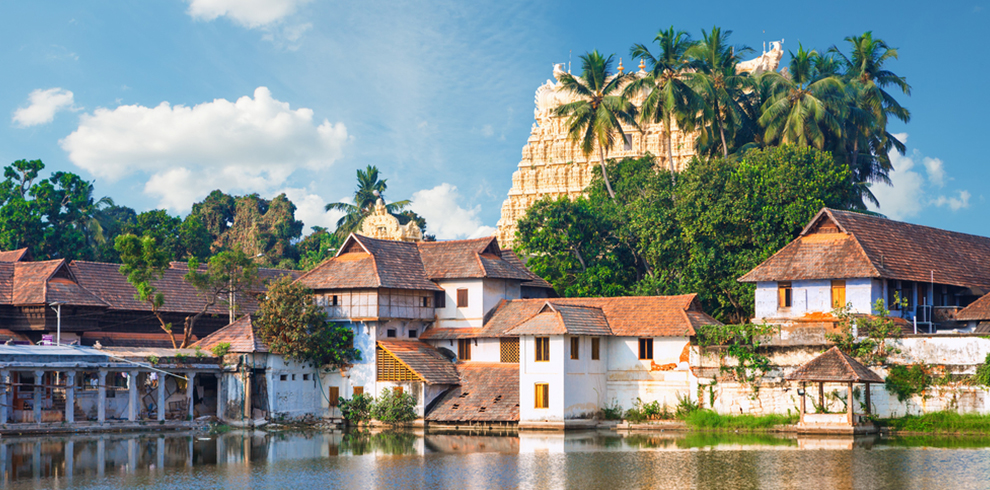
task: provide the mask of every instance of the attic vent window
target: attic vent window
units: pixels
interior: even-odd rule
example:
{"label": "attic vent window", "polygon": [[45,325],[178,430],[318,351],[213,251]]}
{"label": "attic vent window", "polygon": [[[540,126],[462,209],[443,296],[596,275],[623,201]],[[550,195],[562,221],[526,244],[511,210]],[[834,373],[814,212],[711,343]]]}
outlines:
{"label": "attic vent window", "polygon": [[409,339],[410,338],[417,338],[418,336],[418,331],[415,329],[410,329],[408,332]]}
{"label": "attic vent window", "polygon": [[498,395],[494,400],[493,404],[494,403],[498,403],[502,398],[502,395]]}
{"label": "attic vent window", "polygon": [[394,329],[387,329],[386,334],[387,337],[390,338],[395,338],[396,336],[396,330]]}
{"label": "attic vent window", "polygon": [[456,410],[459,409],[459,404],[453,404],[451,407],[452,410]]}
{"label": "attic vent window", "polygon": [[481,413],[484,413],[486,411],[486,407],[480,407],[478,411]]}
{"label": "attic vent window", "polygon": [[458,397],[461,398],[465,398],[470,395],[469,394],[468,392],[464,392]]}
{"label": "attic vent window", "polygon": [[431,305],[431,298],[429,297],[425,297],[425,296],[421,298],[422,302],[422,307],[430,307]]}

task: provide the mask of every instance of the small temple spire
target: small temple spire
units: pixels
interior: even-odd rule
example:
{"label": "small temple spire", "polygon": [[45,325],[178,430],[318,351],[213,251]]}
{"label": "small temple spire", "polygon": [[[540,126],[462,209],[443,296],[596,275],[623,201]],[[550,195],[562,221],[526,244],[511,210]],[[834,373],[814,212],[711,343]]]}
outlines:
{"label": "small temple spire", "polygon": [[645,69],[646,65],[645,66],[645,62],[642,57],[640,60],[639,66],[638,64],[640,74],[641,73],[645,73]]}
{"label": "small temple spire", "polygon": [[622,61],[622,60],[621,56],[620,59],[617,70],[618,70],[619,74],[622,75],[625,69],[624,69]]}

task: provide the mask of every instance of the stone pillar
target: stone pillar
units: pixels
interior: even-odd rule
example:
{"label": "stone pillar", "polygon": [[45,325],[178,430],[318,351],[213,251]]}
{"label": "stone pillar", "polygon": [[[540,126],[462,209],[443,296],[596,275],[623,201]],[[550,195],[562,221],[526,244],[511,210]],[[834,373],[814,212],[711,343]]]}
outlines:
{"label": "stone pillar", "polygon": [[42,453],[41,448],[41,442],[40,441],[33,443],[32,467],[32,471],[33,477],[37,482],[41,477],[41,457]]}
{"label": "stone pillar", "polygon": [[818,383],[819,391],[819,408],[820,406],[822,411],[824,414],[825,410],[824,385],[823,381]]}
{"label": "stone pillar", "polygon": [[243,378],[244,393],[243,412],[243,419],[253,420],[252,405],[251,401],[252,397],[252,391],[251,387],[252,383],[252,374],[249,367],[245,372]]}
{"label": "stone pillar", "polygon": [[804,418],[806,411],[806,383],[802,381],[801,386],[802,393],[800,399],[800,414],[799,423],[804,423]]}
{"label": "stone pillar", "polygon": [[127,440],[127,456],[128,460],[127,469],[127,473],[132,474],[136,473],[138,458],[137,443],[136,439],[132,437]]}
{"label": "stone pillar", "polygon": [[192,420],[194,417],[194,389],[196,372],[188,372],[187,375],[188,380],[187,385],[188,411],[188,420]]}
{"label": "stone pillar", "polygon": [[6,488],[10,483],[7,461],[7,444],[4,442],[0,442],[0,478],[0,483]]}
{"label": "stone pillar", "polygon": [[75,393],[75,383],[76,379],[75,377],[76,373],[73,371],[66,372],[65,399],[66,401],[65,414],[64,418],[67,423],[74,423]]}
{"label": "stone pillar", "polygon": [[[98,372],[97,382],[98,380],[98,395],[97,399],[98,415],[98,424],[103,425],[106,419],[106,382],[107,370],[101,368]],[[99,452],[102,456],[102,447]],[[102,467],[99,474],[102,475]],[[100,440],[102,444],[102,438]]]}
{"label": "stone pillar", "polygon": [[44,380],[43,379],[45,371],[37,370],[33,372],[35,376],[34,385],[34,405],[33,409],[35,422],[39,424],[42,422],[42,407],[44,391],[43,384]]}
{"label": "stone pillar", "polygon": [[7,369],[0,371],[0,424],[6,424],[9,420],[10,411],[9,409],[11,404],[9,384],[10,380],[10,373]]}
{"label": "stone pillar", "polygon": [[164,436],[157,437],[156,446],[156,454],[157,468],[159,473],[164,473],[165,469],[165,440]]}
{"label": "stone pillar", "polygon": [[128,374],[128,421],[132,422],[137,420],[138,410],[138,379],[139,371],[130,371]]}
{"label": "stone pillar", "polygon": [[847,420],[850,425],[852,425],[854,421],[854,408],[853,386],[853,382],[849,381],[847,386],[848,390],[847,397]]}
{"label": "stone pillar", "polygon": [[222,420],[223,415],[223,411],[224,401],[226,398],[226,392],[222,389],[223,375],[222,373],[215,374],[216,379],[217,393],[217,411],[216,416],[218,421]]}
{"label": "stone pillar", "polygon": [[103,436],[100,436],[97,441],[97,474],[99,477],[103,477],[105,472],[105,467],[106,463],[105,456],[105,441]]}
{"label": "stone pillar", "polygon": [[164,421],[165,417],[166,409],[165,405],[166,401],[165,394],[165,387],[166,375],[159,373],[158,377],[157,396],[157,421]]}
{"label": "stone pillar", "polygon": [[870,387],[870,383],[866,383],[864,389],[865,411],[866,414],[871,414],[872,412],[871,404]]}
{"label": "stone pillar", "polygon": [[65,444],[64,455],[66,472],[65,473],[66,478],[71,480],[74,471],[74,441],[70,438]]}

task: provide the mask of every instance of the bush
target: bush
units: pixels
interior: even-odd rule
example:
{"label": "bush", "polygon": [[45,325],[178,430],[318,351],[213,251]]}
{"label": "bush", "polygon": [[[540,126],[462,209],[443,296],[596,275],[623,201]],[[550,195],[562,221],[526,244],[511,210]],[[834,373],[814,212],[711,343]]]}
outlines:
{"label": "bush", "polygon": [[362,393],[354,396],[352,399],[339,398],[339,406],[343,419],[350,425],[356,426],[371,420],[371,413],[374,402],[373,397]]}
{"label": "bush", "polygon": [[798,415],[794,414],[782,415],[778,414],[754,415],[747,414],[737,415],[723,415],[707,409],[696,409],[684,417],[684,421],[693,428],[706,429],[768,429],[777,426],[797,423]]}
{"label": "bush", "polygon": [[952,411],[939,411],[918,416],[910,415],[899,418],[881,420],[880,424],[896,430],[919,432],[948,432],[952,433],[963,432],[968,432],[984,434],[990,433],[990,415],[976,414],[962,414]]}
{"label": "bush", "polygon": [[601,412],[601,418],[605,420],[621,420],[623,417],[623,408],[619,405],[617,400],[613,399],[611,404],[602,407]]}
{"label": "bush", "polygon": [[678,402],[676,409],[676,416],[682,419],[701,409],[696,403],[692,401],[689,394],[683,397],[682,398],[678,392],[677,396]]}
{"label": "bush", "polygon": [[231,345],[229,342],[220,342],[212,347],[210,350],[215,356],[219,358],[223,358],[230,351]]}
{"label": "bush", "polygon": [[973,380],[977,383],[984,386],[990,386],[990,354],[988,354],[985,359],[984,363],[978,366],[975,374]]}
{"label": "bush", "polygon": [[415,398],[408,394],[394,389],[385,389],[372,406],[371,413],[372,417],[381,422],[391,424],[395,424],[410,421],[416,419],[417,415],[415,409],[416,403]]}
{"label": "bush", "polygon": [[885,383],[885,388],[890,394],[895,394],[899,401],[903,403],[914,395],[922,393],[933,383],[933,378],[924,364],[914,364],[909,366],[901,365],[891,365]]}

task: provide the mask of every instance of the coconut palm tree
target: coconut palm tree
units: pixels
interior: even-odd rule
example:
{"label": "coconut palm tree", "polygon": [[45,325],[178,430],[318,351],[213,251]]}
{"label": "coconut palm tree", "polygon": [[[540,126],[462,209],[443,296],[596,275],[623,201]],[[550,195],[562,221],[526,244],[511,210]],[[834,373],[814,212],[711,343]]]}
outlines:
{"label": "coconut palm tree", "polygon": [[898,88],[906,95],[910,95],[911,89],[905,78],[883,68],[886,61],[899,58],[897,48],[891,48],[881,39],[874,39],[870,30],[859,36],[849,36],[844,39],[853,47],[849,58],[834,46],[829,51],[839,56],[846,66],[847,75],[863,84],[863,100],[880,117],[885,127],[886,117],[891,115],[904,122],[910,122],[910,112],[899,104],[885,89],[892,86]]}
{"label": "coconut palm tree", "polygon": [[820,149],[825,147],[827,133],[842,136],[842,82],[837,76],[831,75],[816,78],[815,61],[819,54],[814,50],[806,51],[799,45],[798,53],[790,52],[791,60],[788,67],[790,76],[784,76],[776,72],[766,74],[772,85],[772,96],[763,104],[763,113],[759,120],[760,125],[765,127],[764,140],[770,143],[791,144],[802,146],[814,146]]}
{"label": "coconut palm tree", "polygon": [[729,140],[726,133],[732,136],[741,123],[741,110],[738,102],[743,98],[751,83],[747,73],[736,73],[736,66],[740,61],[742,55],[752,51],[749,47],[735,48],[727,43],[732,31],[713,27],[710,33],[702,30],[702,40],[691,48],[687,54],[693,61],[692,65],[697,71],[691,75],[690,79],[692,87],[704,101],[700,113],[703,129],[699,146],[710,146],[709,140],[717,131],[723,156],[727,158],[729,151]]}
{"label": "coconut palm tree", "polygon": [[[378,198],[383,197],[387,186],[386,179],[379,179],[379,171],[376,166],[369,165],[365,170],[360,169],[356,171],[358,184],[355,191],[353,204],[344,202],[329,203],[325,207],[326,211],[342,211],[346,214],[338,220],[336,232],[341,238],[345,237],[358,227],[363,219],[371,213]],[[392,214],[397,214],[410,204],[409,200],[386,203],[386,210]]]}
{"label": "coconut palm tree", "polygon": [[672,25],[667,31],[660,30],[654,40],[659,46],[659,51],[655,57],[644,44],[635,44],[631,49],[631,56],[644,60],[649,66],[650,70],[647,75],[632,82],[625,88],[625,94],[631,95],[639,93],[646,94],[640,109],[640,120],[644,122],[663,123],[663,136],[666,142],[668,163],[672,181],[675,182],[672,148],[672,125],[675,120],[682,131],[690,131],[693,127],[699,101],[695,92],[688,84],[688,75],[686,71],[690,63],[687,53],[695,43],[685,31],[675,31]]}
{"label": "coconut palm tree", "polygon": [[614,199],[615,195],[611,187],[605,164],[605,156],[615,143],[615,133],[625,139],[622,123],[638,128],[635,118],[637,109],[622,92],[622,86],[633,76],[629,74],[614,74],[611,70],[613,55],[605,57],[596,50],[581,56],[583,73],[578,77],[563,73],[559,80],[563,91],[574,96],[577,100],[557,107],[554,111],[554,116],[567,117],[568,135],[571,140],[579,143],[582,153],[587,158],[598,144],[601,171],[609,196]]}

